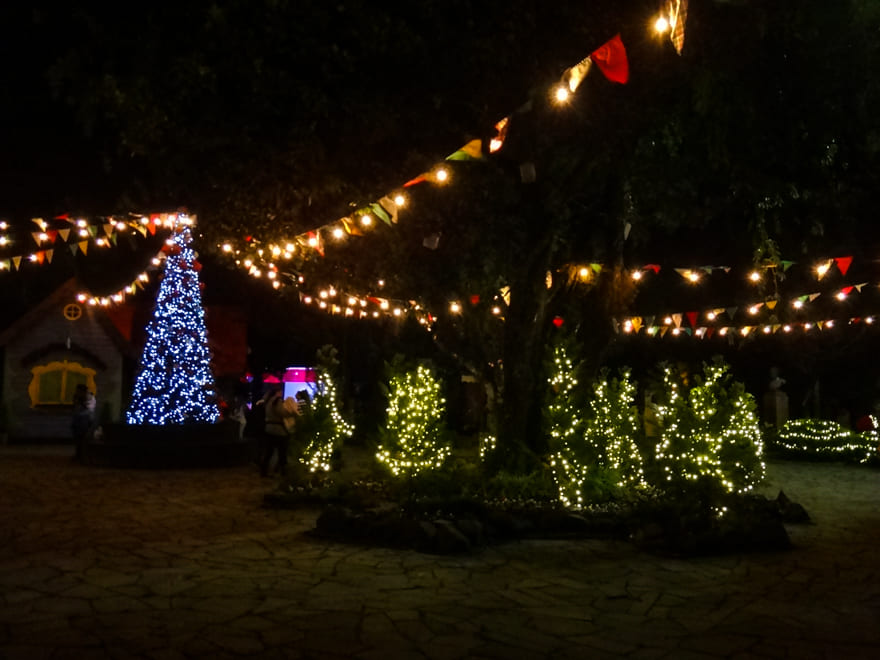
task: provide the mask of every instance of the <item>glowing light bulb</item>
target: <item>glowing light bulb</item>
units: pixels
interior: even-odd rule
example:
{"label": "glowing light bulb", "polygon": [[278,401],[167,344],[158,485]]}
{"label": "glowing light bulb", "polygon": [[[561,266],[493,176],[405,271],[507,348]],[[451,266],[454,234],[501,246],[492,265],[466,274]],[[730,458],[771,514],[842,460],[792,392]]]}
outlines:
{"label": "glowing light bulb", "polygon": [[315,248],[318,244],[318,240],[317,237],[313,236],[308,238],[308,243],[309,247]]}
{"label": "glowing light bulb", "polygon": [[748,313],[752,315],[757,315],[760,310],[760,306],[756,305],[752,306],[748,308]]}
{"label": "glowing light bulb", "polygon": [[491,311],[493,315],[500,315],[501,311],[500,307],[496,306],[494,307],[493,307]]}
{"label": "glowing light bulb", "polygon": [[687,279],[692,283],[697,283],[700,279],[700,274],[694,271],[691,271],[687,273]]}
{"label": "glowing light bulb", "polygon": [[639,270],[637,270],[632,272],[631,276],[633,280],[637,281],[641,280],[643,276],[643,272]]}
{"label": "glowing light bulb", "polygon": [[231,253],[233,249],[231,244],[227,243],[226,243],[222,245],[222,251],[227,253]]}
{"label": "glowing light bulb", "polygon": [[399,207],[401,207],[405,206],[406,202],[406,197],[402,194],[398,193],[400,194],[395,195],[394,200],[395,205]]}
{"label": "glowing light bulb", "polygon": [[797,309],[801,309],[804,305],[804,301],[798,299],[792,302],[793,306],[793,307]]}
{"label": "glowing light bulb", "polygon": [[748,275],[749,279],[753,282],[759,282],[761,279],[761,274],[757,271],[753,271]]}
{"label": "glowing light bulb", "polygon": [[668,316],[664,318],[664,324],[669,325],[670,325],[674,322],[673,321],[672,317]]}
{"label": "glowing light bulb", "polygon": [[588,268],[586,267],[581,267],[578,272],[579,277],[583,280],[587,279],[589,276],[590,272]]}
{"label": "glowing light bulb", "polygon": [[711,321],[716,319],[717,317],[716,313],[712,311],[711,311],[706,314],[707,319]]}
{"label": "glowing light bulb", "polygon": [[362,225],[366,226],[370,226],[372,223],[372,219],[371,215],[367,214],[365,214],[361,216],[360,220]]}
{"label": "glowing light bulb", "polygon": [[345,234],[344,230],[339,227],[337,227],[333,229],[333,234],[334,238],[339,239],[341,239]]}
{"label": "glowing light bulb", "polygon": [[559,103],[563,103],[567,102],[570,97],[570,92],[568,88],[562,85],[560,85],[555,88],[554,92],[554,96],[555,100]]}
{"label": "glowing light bulb", "polygon": [[655,21],[654,26],[655,31],[661,34],[665,33],[669,28],[669,23],[665,17],[661,16]]}
{"label": "glowing light bulb", "polygon": [[450,304],[450,311],[453,313],[458,313],[461,311],[461,307],[459,303],[458,302],[454,302]]}
{"label": "glowing light bulb", "polygon": [[823,263],[816,267],[817,274],[820,279],[827,273],[830,267],[829,263]]}
{"label": "glowing light bulb", "polygon": [[792,328],[790,325],[786,325],[784,326],[783,327],[783,331],[787,333],[791,332]]}
{"label": "glowing light bulb", "polygon": [[836,298],[841,301],[845,300],[847,298],[847,294],[843,291],[839,291],[836,295]]}
{"label": "glowing light bulb", "polygon": [[439,182],[443,183],[448,182],[449,174],[447,169],[440,167],[436,172],[436,177]]}
{"label": "glowing light bulb", "polygon": [[834,326],[834,321],[832,320],[828,320],[826,323],[826,328],[830,328]]}

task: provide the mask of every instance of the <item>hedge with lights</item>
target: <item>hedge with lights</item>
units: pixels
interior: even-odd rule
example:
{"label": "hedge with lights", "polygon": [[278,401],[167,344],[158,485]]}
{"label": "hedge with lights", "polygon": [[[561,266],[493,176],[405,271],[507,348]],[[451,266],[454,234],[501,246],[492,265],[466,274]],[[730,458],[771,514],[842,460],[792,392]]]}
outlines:
{"label": "hedge with lights", "polygon": [[428,470],[441,468],[451,453],[451,444],[444,424],[445,400],[441,394],[442,383],[428,367],[421,365],[415,369],[393,375],[386,389],[386,395],[388,400],[386,425],[381,432],[382,441],[376,453],[376,459],[396,477],[411,477]]}
{"label": "hedge with lights", "polygon": [[876,429],[860,433],[856,433],[843,428],[836,422],[818,419],[798,419],[787,421],[780,432],[773,448],[788,457],[818,460],[847,461],[856,461],[860,463],[866,463],[877,460],[880,449],[880,438]]}

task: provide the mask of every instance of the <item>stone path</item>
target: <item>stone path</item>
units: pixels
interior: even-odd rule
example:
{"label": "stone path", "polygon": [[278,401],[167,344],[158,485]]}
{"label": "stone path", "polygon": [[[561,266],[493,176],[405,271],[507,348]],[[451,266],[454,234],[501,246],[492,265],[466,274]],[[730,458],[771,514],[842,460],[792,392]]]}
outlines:
{"label": "stone path", "polygon": [[788,528],[795,546],[791,552],[683,560],[647,556],[625,543],[602,541],[528,541],[487,548],[467,557],[437,557],[406,551],[348,546],[308,537],[316,513],[263,510],[259,501],[272,485],[248,468],[182,471],[120,471],[76,465],[65,447],[1,447],[0,452],[0,659],[38,658],[410,658],[880,658],[880,471],[839,465],[772,463],[766,493],[775,495],[780,487],[809,511],[817,524]]}

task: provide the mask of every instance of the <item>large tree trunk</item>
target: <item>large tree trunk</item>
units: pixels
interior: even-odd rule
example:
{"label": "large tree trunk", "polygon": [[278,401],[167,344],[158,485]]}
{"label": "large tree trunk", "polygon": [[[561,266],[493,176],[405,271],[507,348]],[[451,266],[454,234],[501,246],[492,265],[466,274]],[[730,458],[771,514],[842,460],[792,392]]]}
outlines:
{"label": "large tree trunk", "polygon": [[502,384],[498,428],[498,450],[495,455],[492,467],[519,473],[528,472],[535,468],[546,450],[546,441],[542,434],[541,413],[545,379],[542,368],[547,330],[547,306],[549,295],[545,280],[552,249],[552,238],[538,243],[524,260],[523,265],[510,286],[510,302],[505,320],[502,354]]}

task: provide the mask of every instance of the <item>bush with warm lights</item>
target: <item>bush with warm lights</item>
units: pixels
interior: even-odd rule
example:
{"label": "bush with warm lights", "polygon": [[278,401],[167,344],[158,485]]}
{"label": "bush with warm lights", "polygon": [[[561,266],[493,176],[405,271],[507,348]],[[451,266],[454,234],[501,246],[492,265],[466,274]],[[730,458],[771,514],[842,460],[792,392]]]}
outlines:
{"label": "bush with warm lights", "polygon": [[388,401],[385,426],[380,430],[380,442],[375,455],[379,463],[387,468],[394,477],[412,477],[422,472],[441,468],[451,453],[451,443],[444,419],[445,409],[445,400],[441,393],[442,383],[428,366],[420,365],[414,370],[402,368],[399,362],[388,368],[392,373],[389,383],[384,389]]}
{"label": "bush with warm lights", "polygon": [[332,470],[335,457],[339,454],[345,441],[353,436],[354,426],[345,420],[339,409],[337,387],[334,376],[338,367],[335,348],[327,345],[317,352],[317,385],[314,397],[297,422],[296,436],[305,443],[299,460],[314,474],[328,473]]}
{"label": "bush with warm lights", "polygon": [[763,438],[755,412],[756,406],[754,400],[741,383],[732,380],[727,364],[717,361],[704,366],[702,376],[695,376],[692,384],[669,366],[664,367],[661,387],[654,394],[653,410],[659,433],[655,448],[654,464],[648,481],[660,488],[679,488],[689,482],[708,479],[720,485],[725,492],[742,494],[751,490],[764,479]]}
{"label": "bush with warm lights", "polygon": [[785,457],[813,460],[842,461],[864,463],[876,463],[878,458],[878,435],[876,430],[858,433],[845,429],[834,421],[817,419],[795,419],[786,422],[773,444],[774,451]]}

